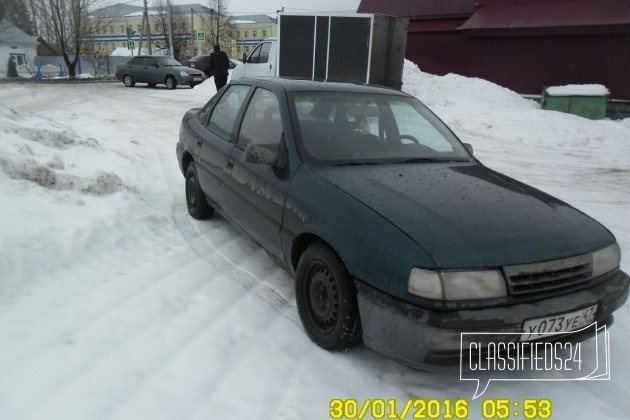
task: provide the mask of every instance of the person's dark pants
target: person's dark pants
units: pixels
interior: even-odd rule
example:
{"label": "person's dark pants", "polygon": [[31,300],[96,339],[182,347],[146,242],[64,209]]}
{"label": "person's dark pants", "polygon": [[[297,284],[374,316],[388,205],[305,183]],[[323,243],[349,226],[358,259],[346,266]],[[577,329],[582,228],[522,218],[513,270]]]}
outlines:
{"label": "person's dark pants", "polygon": [[226,85],[228,76],[227,74],[223,75],[216,75],[215,73],[214,78],[216,89],[218,91],[223,87]]}

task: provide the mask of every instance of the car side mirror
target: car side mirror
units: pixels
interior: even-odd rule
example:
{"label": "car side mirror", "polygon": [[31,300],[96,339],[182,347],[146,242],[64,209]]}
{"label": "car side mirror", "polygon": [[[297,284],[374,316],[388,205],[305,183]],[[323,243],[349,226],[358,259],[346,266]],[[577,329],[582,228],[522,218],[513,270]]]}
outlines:
{"label": "car side mirror", "polygon": [[472,144],[467,143],[463,143],[464,146],[468,152],[472,155],[474,155],[473,148]]}
{"label": "car side mirror", "polygon": [[245,161],[250,163],[271,166],[278,169],[284,169],[288,163],[288,155],[285,140],[284,142],[284,134],[279,144],[251,144],[246,147],[245,152]]}

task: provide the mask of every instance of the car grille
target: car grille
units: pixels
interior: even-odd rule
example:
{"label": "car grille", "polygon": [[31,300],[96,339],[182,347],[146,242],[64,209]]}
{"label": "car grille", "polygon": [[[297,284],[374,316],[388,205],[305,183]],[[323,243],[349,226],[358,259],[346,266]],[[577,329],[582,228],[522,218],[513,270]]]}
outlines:
{"label": "car grille", "polygon": [[558,292],[567,289],[589,282],[592,278],[592,254],[586,254],[581,256],[539,263],[510,266],[504,267],[509,291],[510,295],[520,295],[539,294],[549,292]]}

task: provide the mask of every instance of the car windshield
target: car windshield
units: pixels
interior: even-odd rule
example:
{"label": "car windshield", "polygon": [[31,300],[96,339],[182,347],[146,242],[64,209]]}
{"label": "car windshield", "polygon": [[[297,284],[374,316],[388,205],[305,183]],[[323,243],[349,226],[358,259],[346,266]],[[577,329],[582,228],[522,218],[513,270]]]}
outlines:
{"label": "car windshield", "polygon": [[160,66],[181,66],[181,64],[177,61],[171,57],[157,57],[153,56],[158,62]]}
{"label": "car windshield", "polygon": [[465,148],[446,126],[425,106],[415,98],[397,95],[366,93],[328,92],[298,92],[291,95],[292,106],[299,129],[301,143],[300,152],[311,163],[330,165],[368,164],[383,163],[410,163],[444,161],[472,161],[471,157]]}

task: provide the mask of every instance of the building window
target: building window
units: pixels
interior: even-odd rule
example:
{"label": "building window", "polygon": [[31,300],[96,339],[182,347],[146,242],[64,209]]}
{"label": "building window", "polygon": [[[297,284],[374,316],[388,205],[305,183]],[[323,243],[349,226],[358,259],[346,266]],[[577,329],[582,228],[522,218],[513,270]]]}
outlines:
{"label": "building window", "polygon": [[114,32],[114,28],[112,27],[110,27],[110,34],[113,34]]}
{"label": "building window", "polygon": [[248,36],[248,31],[244,31],[244,38],[247,38]]}
{"label": "building window", "polygon": [[137,30],[139,34],[141,31],[141,25],[137,25]]}
{"label": "building window", "polygon": [[257,36],[257,31],[253,31],[253,35],[252,35],[255,39]]}
{"label": "building window", "polygon": [[156,23],[155,26],[155,32],[160,32],[159,24]]}
{"label": "building window", "polygon": [[115,48],[115,43],[112,43],[112,49],[113,51],[116,47]]}
{"label": "building window", "polygon": [[237,47],[237,52],[240,53],[241,53],[241,48],[239,47]]}
{"label": "building window", "polygon": [[121,47],[123,48],[127,47],[127,44],[123,42],[122,44],[121,42]]}
{"label": "building window", "polygon": [[249,51],[249,47],[245,47],[245,52],[248,53]]}
{"label": "building window", "polygon": [[120,28],[121,28],[121,32],[124,33],[126,32],[125,29],[124,25],[121,25]]}
{"label": "building window", "polygon": [[10,53],[10,59],[14,60],[17,65],[25,65],[26,63],[26,55],[24,54],[20,54]]}
{"label": "building window", "polygon": [[262,31],[262,36],[265,37],[267,37],[267,31],[265,30]]}
{"label": "building window", "polygon": [[241,32],[239,31],[235,32],[237,33],[237,38],[240,38],[241,36]]}

